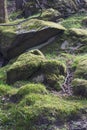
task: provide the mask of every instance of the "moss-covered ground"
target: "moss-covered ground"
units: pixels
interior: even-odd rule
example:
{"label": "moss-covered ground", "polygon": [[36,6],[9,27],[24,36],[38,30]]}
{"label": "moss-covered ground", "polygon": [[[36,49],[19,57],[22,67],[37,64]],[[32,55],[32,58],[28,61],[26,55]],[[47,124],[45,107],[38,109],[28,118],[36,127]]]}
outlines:
{"label": "moss-covered ground", "polygon": [[[62,130],[67,130],[66,126],[64,125],[68,122],[67,121],[76,119],[81,117],[82,115],[82,109],[86,114],[87,102],[87,50],[86,48],[87,46],[85,43],[85,52],[83,48],[80,52],[81,47],[76,53],[71,54],[69,53],[69,49],[63,50],[61,48],[61,43],[62,43],[66,40],[67,40],[71,43],[75,43],[71,45],[75,45],[76,41],[80,41],[81,42],[85,40],[86,41],[87,34],[85,33],[83,37],[82,38],[79,33],[83,34],[84,30],[83,32],[78,30],[75,31],[79,31],[78,35],[74,32],[75,37],[71,38],[72,36],[72,29],[65,31],[65,32],[60,38],[56,37],[56,41],[51,44],[41,49],[42,53],[36,54],[37,50],[34,55],[42,55],[42,57],[40,56],[36,56],[34,57],[32,51],[31,54],[24,54],[20,56],[16,59],[15,63],[11,62],[7,65],[1,68],[0,69],[0,129],[3,130],[55,130],[59,129]],[[16,70],[16,75],[22,72],[23,71],[25,75],[30,73],[31,70],[32,72],[32,68],[29,70],[31,66],[33,66],[35,70],[34,74],[37,75],[36,71],[41,70],[41,73],[43,69],[43,71],[45,76],[47,76],[48,81],[52,81],[52,80],[56,79],[58,81],[62,81],[55,85],[58,87],[56,87],[51,83],[51,87],[54,91],[50,90],[48,85],[44,83],[36,83],[29,79],[25,80],[25,78],[20,81],[18,81],[13,84],[9,85],[6,83],[7,77],[7,71],[12,70]],[[64,77],[66,73],[66,61],[68,60],[72,60],[72,66],[71,66],[74,71],[74,78],[72,82],[74,95],[70,97],[64,96],[60,96],[59,92],[61,88],[59,83],[62,83]],[[79,16],[75,15],[75,16],[65,19],[62,24],[68,29],[74,27],[74,28],[78,28],[83,30],[83,27],[81,25],[81,20],[86,16]],[[29,24],[29,27],[34,28],[40,28],[40,24],[37,19],[34,23],[32,23],[32,19],[30,23],[26,22],[25,25]],[[38,61],[40,57],[41,62],[39,64]],[[14,26],[14,30],[12,27],[12,32],[14,32],[15,28]],[[42,58],[44,53],[46,58]],[[23,23],[23,30],[25,26]],[[47,25],[50,22],[46,22]],[[38,68],[38,63],[39,65],[40,68]],[[43,61],[41,60],[46,59]],[[3,28],[0,29],[3,30]],[[7,30],[9,29],[8,27]],[[31,60],[32,62],[29,61]],[[60,74],[61,76],[58,75]],[[24,76],[23,74],[22,77]]]}

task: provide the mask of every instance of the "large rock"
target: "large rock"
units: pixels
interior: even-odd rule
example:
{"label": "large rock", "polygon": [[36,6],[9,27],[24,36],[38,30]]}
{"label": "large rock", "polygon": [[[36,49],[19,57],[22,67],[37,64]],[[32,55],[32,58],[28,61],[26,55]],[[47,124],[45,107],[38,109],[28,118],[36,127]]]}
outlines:
{"label": "large rock", "polygon": [[4,26],[3,28],[5,29],[1,30],[0,49],[1,53],[3,54],[5,58],[10,59],[15,57],[22,53],[28,49],[36,46],[42,44],[51,38],[57,35],[59,35],[63,33],[65,29],[64,27],[58,24],[52,22],[48,22],[40,20],[32,19],[34,20],[30,20],[25,22],[21,24],[21,28],[16,32],[17,28],[13,27],[8,27],[8,30],[6,30]]}

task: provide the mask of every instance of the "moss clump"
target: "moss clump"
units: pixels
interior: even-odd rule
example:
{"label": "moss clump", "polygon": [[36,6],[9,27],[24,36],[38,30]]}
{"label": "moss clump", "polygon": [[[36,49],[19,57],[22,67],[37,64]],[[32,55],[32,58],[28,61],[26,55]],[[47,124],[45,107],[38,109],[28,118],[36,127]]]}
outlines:
{"label": "moss clump", "polygon": [[82,55],[84,56],[78,56],[75,61],[76,62],[77,60],[76,69],[74,75],[75,78],[82,78],[87,80],[87,55]]}
{"label": "moss clump", "polygon": [[0,87],[0,96],[7,95],[5,94],[9,93],[10,89],[11,91],[11,86],[10,86],[6,84],[2,84],[1,82]]}
{"label": "moss clump", "polygon": [[9,64],[1,68],[0,69],[0,82],[5,83],[6,83],[6,77],[7,79],[6,73],[8,69],[10,66],[10,64]]}
{"label": "moss clump", "polygon": [[53,22],[40,20],[36,19],[32,19],[30,20],[29,20],[25,22],[22,24],[21,23],[21,28],[28,31],[33,29],[36,30],[40,30],[46,27],[55,28],[61,30],[63,30],[64,32],[65,28],[61,25]]}
{"label": "moss clump", "polygon": [[87,98],[87,80],[81,79],[74,79],[73,82],[72,81],[74,95],[83,97]]}
{"label": "moss clump", "polygon": [[16,33],[14,27],[6,26],[2,26],[4,27],[0,26],[0,45],[1,49],[5,49],[9,47],[10,47],[11,44],[14,40],[16,36]]}
{"label": "moss clump", "polygon": [[66,68],[64,64],[56,60],[49,60],[44,62],[43,62],[41,66],[42,73],[44,74],[45,78],[45,84],[46,82],[49,86],[50,87],[53,89],[58,90],[60,90],[60,86],[63,80],[64,80],[64,76],[66,72]]}
{"label": "moss clump", "polygon": [[67,29],[72,28],[83,28],[84,25],[82,21],[84,21],[85,18],[86,20],[86,16],[87,14],[86,13],[82,14],[76,13],[78,14],[72,15],[64,20],[63,20],[61,24],[66,28],[69,28]]}
{"label": "moss clump", "polygon": [[71,30],[70,28],[70,33],[74,35],[75,36],[79,37],[83,36],[87,36],[87,30],[83,29],[79,29],[73,28]]}
{"label": "moss clump", "polygon": [[[2,120],[2,123],[5,129],[5,127],[7,122],[9,121],[11,123],[7,126],[11,129],[15,127],[16,130],[18,130],[22,128],[22,130],[28,129],[31,130],[37,129],[38,130],[40,127],[43,128],[43,125],[47,129],[52,125],[56,126],[56,122],[58,122],[59,124],[60,121],[63,122],[69,119],[71,116],[72,115],[76,117],[76,115],[79,113],[77,112],[81,107],[80,103],[68,101],[66,101],[63,99],[53,95],[47,94],[49,95],[44,95],[32,93],[31,93],[24,98],[23,99],[19,104],[14,106],[10,109],[9,109],[7,117],[8,117],[8,121],[4,123]],[[9,115],[10,112],[10,117]]]}
{"label": "moss clump", "polygon": [[39,51],[37,50],[33,50],[35,51],[31,51],[27,53],[23,54],[20,56],[18,58],[15,63],[13,63],[7,72],[7,82],[10,83],[14,83],[15,81],[24,80],[28,80],[33,82],[37,82],[46,84],[51,88],[56,90],[60,90],[60,87],[63,81],[64,81],[64,77],[66,72],[66,68],[64,64],[56,60],[47,60],[45,59],[43,54]]}
{"label": "moss clump", "polygon": [[7,82],[10,83],[14,83],[16,81],[21,80],[25,80],[29,79],[30,76],[31,78],[32,74],[33,74],[39,70],[41,65],[41,62],[45,60],[45,57],[41,54],[43,53],[41,53],[37,50],[33,51],[35,52],[28,52],[23,54],[19,56],[15,63],[13,63],[7,72]]}
{"label": "moss clump", "polygon": [[44,85],[38,84],[28,84],[22,87],[18,90],[17,95],[23,96],[22,97],[31,93],[37,93],[46,94],[47,92],[47,91]]}
{"label": "moss clump", "polygon": [[50,8],[48,9],[47,9],[42,12],[41,19],[46,20],[55,20],[56,18],[61,16],[60,12],[57,11],[57,10]]}
{"label": "moss clump", "polygon": [[35,55],[44,57],[43,53],[39,50],[37,49],[33,50],[31,50],[30,53]]}

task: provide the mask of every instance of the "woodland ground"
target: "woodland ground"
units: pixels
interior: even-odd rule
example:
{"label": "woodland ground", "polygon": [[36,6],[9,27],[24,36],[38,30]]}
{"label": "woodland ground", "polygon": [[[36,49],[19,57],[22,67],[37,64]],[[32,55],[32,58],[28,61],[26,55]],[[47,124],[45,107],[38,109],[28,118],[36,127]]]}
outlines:
{"label": "woodland ground", "polygon": [[[46,59],[47,60],[40,64],[43,70],[44,68],[44,73],[46,74],[47,78],[46,80],[50,81],[49,85],[51,81],[51,87],[46,85],[46,84],[33,82],[30,80],[23,81],[18,81],[13,84],[9,85],[6,83],[7,75],[7,71],[13,67],[17,67],[21,68],[26,61],[29,57],[28,56],[26,60],[26,54],[14,60],[12,60],[5,66],[1,68],[0,69],[0,129],[3,130],[68,130],[69,128],[68,122],[72,120],[82,119],[84,115],[87,119],[87,41],[87,29],[85,25],[83,25],[82,21],[87,18],[85,13],[81,14],[76,14],[67,18],[59,23],[64,26],[66,29],[65,33],[61,36],[60,37],[56,37],[55,41],[40,49],[41,53],[42,52]],[[64,95],[60,94],[61,89],[61,85],[64,81],[66,74],[61,74],[61,77],[57,68],[56,70],[56,64],[58,67],[61,63],[61,67],[65,69],[66,72],[66,64],[67,60],[68,60],[72,61],[71,66],[74,72],[74,75],[72,83],[73,89],[73,95],[71,96]],[[70,47],[74,47],[77,43],[78,42],[84,43],[85,44],[73,52],[70,48]],[[62,48],[61,50],[61,45],[66,39],[69,43],[69,46],[63,50]],[[34,68],[38,66],[39,64],[38,59],[34,64]],[[73,31],[71,28],[78,29],[82,29],[80,30],[76,30],[75,29],[74,34],[72,37]],[[57,79],[58,83],[56,85],[54,84]],[[40,53],[41,58],[44,57]],[[5,28],[1,27],[2,31]],[[15,23],[19,21],[16,21],[12,23]],[[58,72],[58,75],[55,73]],[[32,71],[32,69],[28,71]],[[32,64],[31,62],[29,65]]]}

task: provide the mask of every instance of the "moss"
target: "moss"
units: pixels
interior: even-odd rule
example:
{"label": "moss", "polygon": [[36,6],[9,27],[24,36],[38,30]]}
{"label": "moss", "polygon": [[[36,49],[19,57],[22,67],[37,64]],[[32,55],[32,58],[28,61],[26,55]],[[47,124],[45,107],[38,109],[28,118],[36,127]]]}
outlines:
{"label": "moss", "polygon": [[31,50],[30,53],[35,55],[44,57],[43,53],[39,50],[37,49],[33,50]]}
{"label": "moss", "polygon": [[59,29],[58,30],[64,31],[65,29],[62,25],[52,22],[45,21],[36,19],[32,19],[28,20],[29,19],[25,20],[23,21],[25,22],[21,22],[20,26],[22,27],[19,29],[18,30],[18,25],[20,24],[16,25],[10,26],[10,24],[14,24],[14,22],[12,23],[10,23],[6,26],[0,26],[0,45],[3,52],[3,49],[8,49],[11,45],[12,47],[12,44],[16,38],[18,34],[16,33],[19,32],[22,30],[28,31],[33,30],[37,30],[37,31],[47,27]]}
{"label": "moss", "polygon": [[41,67],[42,67],[43,72],[48,73],[46,74],[53,73],[57,75],[64,75],[66,71],[66,68],[64,64],[59,61],[55,60],[48,60],[44,62],[43,62]]}
{"label": "moss", "polygon": [[11,91],[11,86],[10,86],[6,84],[2,84],[1,82],[0,87],[0,96],[7,95],[5,94],[9,93],[10,89]]}
{"label": "moss", "polygon": [[36,19],[33,19],[25,22],[21,25],[22,29],[30,30],[35,29],[33,30],[38,30],[42,29],[46,27],[57,28],[55,29],[65,30],[65,28],[61,25],[53,22],[40,20]]}
{"label": "moss", "polygon": [[30,77],[36,72],[40,69],[41,63],[41,62],[45,60],[45,57],[41,54],[43,53],[37,53],[40,51],[36,51],[36,50],[32,52],[28,52],[23,54],[19,56],[15,63],[14,62],[8,70],[7,73],[7,82],[10,83],[14,83],[15,81],[22,80],[26,80],[30,78],[28,77]]}
{"label": "moss", "polygon": [[82,55],[84,56],[78,56],[78,59],[77,57],[75,61],[77,61],[76,68],[74,75],[75,78],[82,78],[87,80],[87,55]]}
{"label": "moss", "polygon": [[64,27],[69,29],[70,28],[83,28],[83,26],[82,22],[85,18],[86,17],[86,13],[82,14],[77,13],[77,14],[72,15],[69,17],[63,20],[61,24],[64,26]]}
{"label": "moss", "polygon": [[74,79],[73,82],[72,81],[74,95],[79,96],[86,98],[87,98],[87,80],[81,79]]}
{"label": "moss", "polygon": [[65,75],[66,71],[66,68],[64,64],[56,60],[49,60],[44,62],[43,62],[41,66],[42,73],[43,73],[45,77],[45,81],[49,86],[50,87],[53,89],[58,90],[60,90],[61,82],[62,80],[63,82],[64,78],[60,78],[60,77]]}
{"label": "moss", "polygon": [[87,36],[87,30],[83,29],[79,29],[74,28],[70,29],[70,33],[74,35],[79,37],[83,36]]}
{"label": "moss", "polygon": [[1,68],[0,69],[0,82],[2,82],[6,83],[6,78],[7,78],[6,74],[7,70],[10,66],[9,64]]}
{"label": "moss", "polygon": [[17,95],[23,96],[22,97],[31,93],[39,93],[43,94],[47,93],[45,86],[40,84],[28,84],[22,87],[18,90]]}
{"label": "moss", "polygon": [[[66,101],[65,100],[60,98],[56,96],[51,95],[47,94],[49,95],[32,94],[31,94],[28,96],[24,98],[19,104],[14,107],[10,108],[8,112],[10,113],[10,117],[8,116],[7,116],[8,118],[7,123],[9,119],[10,124],[7,125],[10,126],[10,129],[14,127],[18,130],[22,128],[23,130],[28,129],[32,130],[37,129],[42,126],[46,126],[47,129],[51,123],[52,126],[52,124],[56,126],[56,122],[64,121],[69,119],[73,113],[73,116],[75,116],[79,113],[77,111],[81,108],[81,104],[76,102]],[[3,123],[5,128],[6,124],[6,123]],[[14,123],[13,121],[14,119]]]}
{"label": "moss", "polygon": [[0,26],[0,47],[3,49],[5,49],[11,45],[11,44],[14,40],[16,36],[16,33],[14,27],[6,26]]}
{"label": "moss", "polygon": [[50,8],[48,9],[47,9],[42,12],[41,19],[46,20],[56,20],[54,19],[61,16],[60,12],[57,11],[57,10]]}

